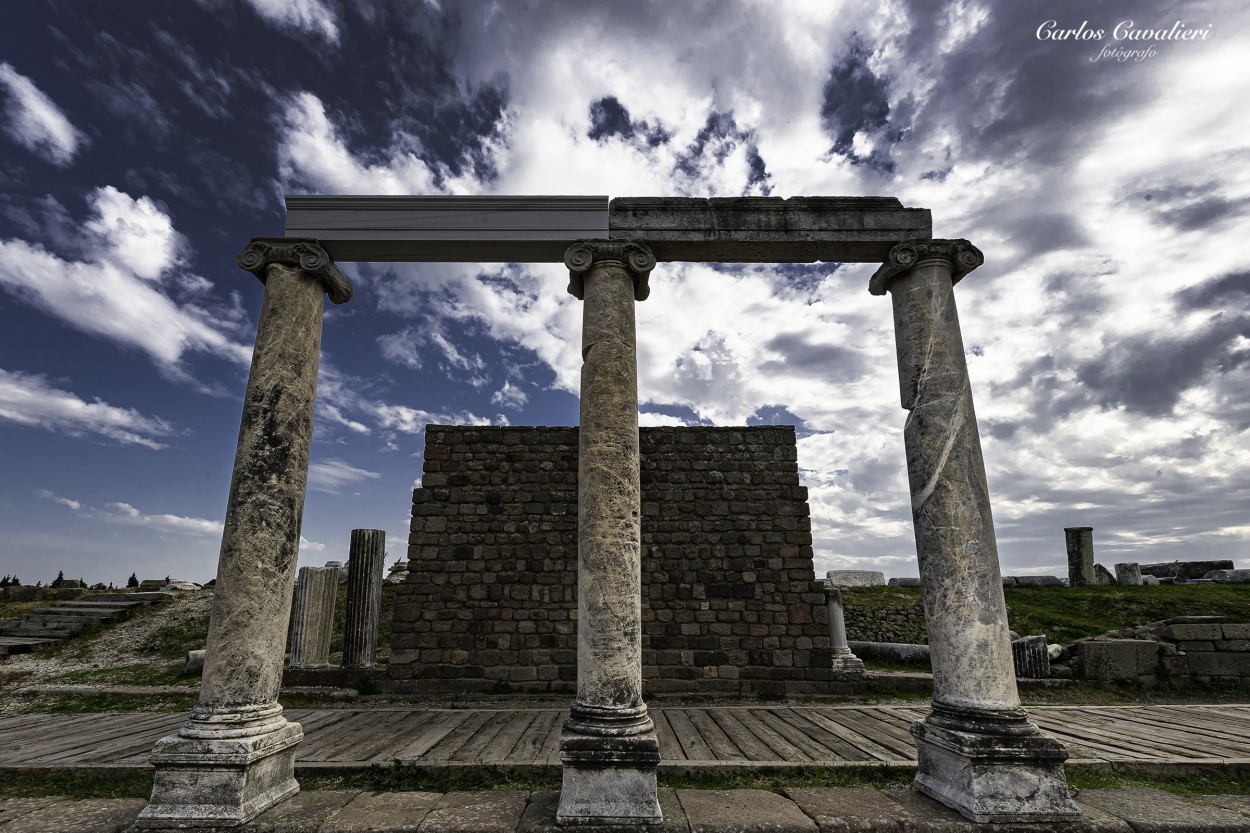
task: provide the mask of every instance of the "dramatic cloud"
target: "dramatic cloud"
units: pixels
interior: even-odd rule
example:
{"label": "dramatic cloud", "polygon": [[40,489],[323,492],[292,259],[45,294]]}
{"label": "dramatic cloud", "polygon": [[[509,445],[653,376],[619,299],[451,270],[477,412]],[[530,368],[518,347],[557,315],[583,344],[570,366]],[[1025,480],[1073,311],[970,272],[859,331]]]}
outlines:
{"label": "dramatic cloud", "polygon": [[133,409],[114,406],[97,399],[89,403],[71,392],[54,387],[45,376],[0,369],[0,420],[27,427],[36,427],[77,437],[98,436],[120,443],[156,449],[166,448],[166,443],[160,441],[174,434],[173,426],[163,419],[146,416]]}
{"label": "dramatic cloud", "polygon": [[309,468],[307,488],[333,494],[337,494],[347,487],[353,486],[367,480],[380,478],[379,473],[353,466],[339,459],[331,459],[312,463]]}
{"label": "dramatic cloud", "polygon": [[19,73],[7,62],[0,62],[0,84],[7,89],[6,119],[5,130],[13,140],[58,166],[67,167],[86,140],[51,99],[35,86],[31,80]]}
{"label": "dramatic cloud", "polygon": [[0,284],[22,299],[81,331],[143,352],[173,376],[183,376],[179,363],[186,351],[203,351],[243,364],[250,360],[250,349],[232,338],[226,328],[238,329],[233,313],[223,318],[193,304],[180,305],[167,295],[162,284],[180,266],[181,240],[167,215],[147,197],[135,199],[109,186],[95,190],[89,199],[94,214],[84,225],[89,233],[81,259],[64,259],[39,245],[20,240],[0,240]]}
{"label": "dramatic cloud", "polygon": [[339,27],[336,15],[327,5],[319,0],[246,0],[262,18],[278,26],[318,35],[333,44],[339,41]]}

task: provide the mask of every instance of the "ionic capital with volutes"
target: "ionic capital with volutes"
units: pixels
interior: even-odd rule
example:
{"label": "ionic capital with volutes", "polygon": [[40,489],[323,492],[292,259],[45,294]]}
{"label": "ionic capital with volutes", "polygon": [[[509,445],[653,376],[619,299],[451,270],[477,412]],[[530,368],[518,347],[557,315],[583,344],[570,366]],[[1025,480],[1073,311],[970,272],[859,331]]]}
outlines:
{"label": "ionic capital with volutes", "polygon": [[565,251],[565,262],[570,274],[568,292],[580,300],[584,300],[584,277],[596,264],[607,263],[618,265],[628,271],[634,282],[634,296],[636,301],[644,301],[649,295],[649,274],[656,264],[656,258],[648,247],[641,243],[625,240],[590,239],[576,242]]}
{"label": "ionic capital with volutes", "polygon": [[241,268],[254,274],[264,284],[267,279],[267,267],[272,264],[280,264],[298,268],[314,278],[322,285],[334,304],[343,304],[352,297],[353,287],[317,240],[310,238],[258,238],[253,239],[236,257],[236,262]]}
{"label": "ionic capital with volutes", "polygon": [[876,271],[870,280],[869,290],[872,295],[885,295],[891,281],[925,260],[936,258],[947,261],[950,266],[952,283],[956,283],[966,275],[984,263],[984,257],[981,251],[965,239],[926,239],[904,241],[894,246],[890,251],[885,262]]}

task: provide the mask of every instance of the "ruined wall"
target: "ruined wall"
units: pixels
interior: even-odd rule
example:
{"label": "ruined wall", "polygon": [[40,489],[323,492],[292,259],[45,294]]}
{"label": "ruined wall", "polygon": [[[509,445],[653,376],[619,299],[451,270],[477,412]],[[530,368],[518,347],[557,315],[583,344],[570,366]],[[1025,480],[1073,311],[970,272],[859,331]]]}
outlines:
{"label": "ruined wall", "polygon": [[[823,593],[814,580],[806,488],[799,486],[794,430],[785,426],[745,428],[642,428],[643,674],[647,692],[805,693],[827,691],[830,677],[829,637]],[[422,487],[414,491],[407,583],[397,586],[390,667],[390,688],[399,692],[574,691],[576,678],[577,428],[491,428],[428,426]]]}

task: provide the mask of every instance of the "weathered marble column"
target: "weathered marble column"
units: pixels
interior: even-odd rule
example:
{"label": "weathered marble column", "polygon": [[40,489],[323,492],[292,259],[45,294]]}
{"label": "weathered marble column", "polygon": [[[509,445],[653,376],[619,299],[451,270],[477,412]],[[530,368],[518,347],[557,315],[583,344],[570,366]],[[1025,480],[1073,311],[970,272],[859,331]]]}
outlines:
{"label": "weathered marble column", "polygon": [[836,675],[860,677],[864,674],[864,663],[849,649],[845,625],[843,604],[840,589],[833,580],[834,571],[830,571],[826,591],[826,597],[831,638],[831,649],[832,669]]}
{"label": "weathered marble column", "polygon": [[303,738],[300,725],[286,721],[278,704],[306,484],[325,293],[337,304],[350,299],[352,288],[314,239],[257,238],[236,258],[241,267],[256,274],[266,285],[249,376],[221,544],[199,702],[180,731],[157,742],[151,759],[156,769],[152,800],[138,818],[142,827],[237,826],[299,789],[293,775],[294,746]]}
{"label": "weathered marble column", "polygon": [[290,656],[289,667],[294,669],[327,667],[338,584],[338,568],[305,567],[299,569],[295,587],[294,607],[290,645]]}
{"label": "weathered marble column", "polygon": [[659,759],[658,741],[642,695],[641,658],[641,576],[639,446],[634,302],[647,298],[649,274],[656,261],[646,246],[626,241],[590,240],[571,245],[564,259],[570,271],[569,292],[584,301],[579,443],[577,695],[559,741],[564,776],[556,819],[561,824],[654,823],[661,821],[655,772]]}
{"label": "weathered marble column", "polygon": [[1095,564],[1092,527],[1064,528],[1068,565],[1069,587],[1099,585]]}
{"label": "weathered marble column", "polygon": [[351,531],[348,567],[348,583],[344,637],[343,666],[350,668],[367,668],[375,665],[378,632],[381,590],[385,561],[385,531],[372,529],[355,529]]}
{"label": "weathered marble column", "polygon": [[904,431],[914,528],[934,680],[932,712],[911,728],[918,747],[917,788],[978,822],[1055,821],[1073,819],[1079,812],[1068,793],[1062,765],[1068,754],[1062,744],[1038,731],[1019,704],[987,483],[952,285],[983,262],[983,255],[966,240],[917,240],[897,244],[869,282],[872,294],[892,294],[902,406],[909,412]]}

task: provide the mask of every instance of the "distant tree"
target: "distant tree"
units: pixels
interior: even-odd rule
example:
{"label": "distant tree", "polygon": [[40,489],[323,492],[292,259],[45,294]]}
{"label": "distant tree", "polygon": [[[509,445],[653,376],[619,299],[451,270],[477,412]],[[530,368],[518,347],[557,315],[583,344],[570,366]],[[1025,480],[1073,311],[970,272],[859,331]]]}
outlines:
{"label": "distant tree", "polygon": [[112,582],[109,582],[107,589],[109,590],[113,590],[115,589]]}
{"label": "distant tree", "polygon": [[127,581],[127,588],[138,588],[140,584],[136,573],[133,572]]}
{"label": "distant tree", "polygon": [[64,580],[63,571],[58,571],[58,574],[56,578],[50,585],[50,587],[57,588],[63,585]]}
{"label": "distant tree", "polygon": [[85,587],[83,588],[88,587],[88,586],[84,579],[80,576],[79,582],[80,586]]}
{"label": "distant tree", "polygon": [[167,575],[165,578],[165,583],[167,584],[171,582],[171,580],[170,576]]}
{"label": "distant tree", "polygon": [[20,580],[16,574],[12,578],[10,586],[16,587],[21,586]]}
{"label": "distant tree", "polygon": [[0,578],[0,587],[6,588],[10,586],[10,576],[6,574],[3,578]]}
{"label": "distant tree", "polygon": [[35,586],[37,588],[43,587],[41,581],[37,581],[37,582]]}

